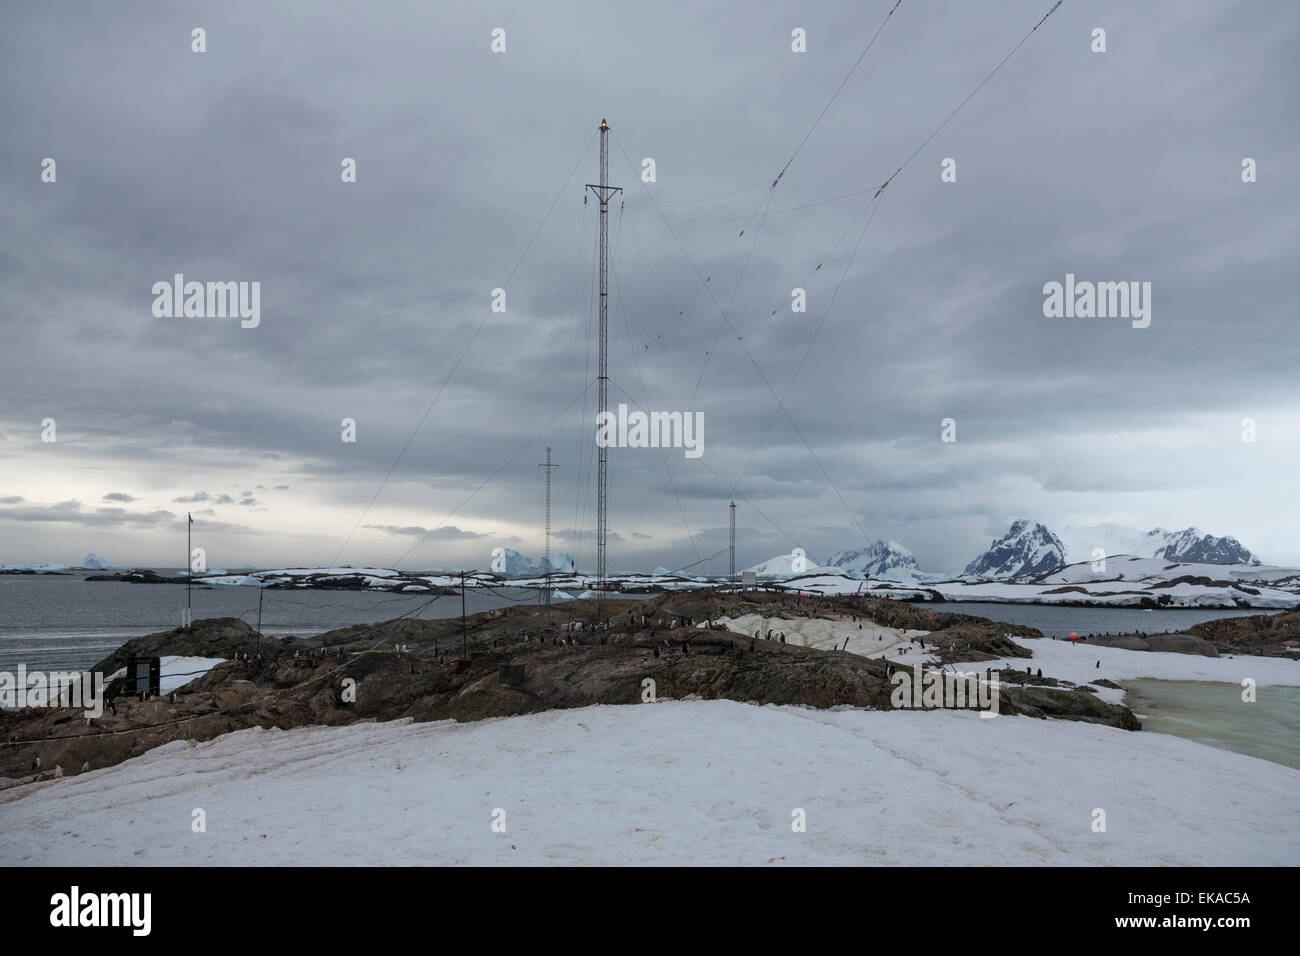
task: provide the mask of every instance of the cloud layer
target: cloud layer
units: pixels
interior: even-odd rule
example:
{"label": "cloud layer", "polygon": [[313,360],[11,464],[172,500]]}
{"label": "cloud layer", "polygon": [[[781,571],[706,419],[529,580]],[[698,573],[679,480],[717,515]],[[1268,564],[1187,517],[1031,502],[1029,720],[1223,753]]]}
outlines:
{"label": "cloud layer", "polygon": [[[564,2],[489,12],[442,3],[318,4],[291,12],[242,1],[202,11],[145,4],[19,6],[8,11],[0,45],[0,83],[7,92],[0,169],[8,225],[0,236],[0,561],[74,561],[91,549],[118,563],[167,563],[189,509],[215,563],[487,564],[492,546],[542,552],[540,461],[554,448],[553,547],[594,563],[595,235],[596,123],[610,118],[610,181],[626,190],[611,206],[610,356],[613,404],[704,412],[706,454],[696,462],[675,449],[611,450],[611,568],[694,564],[727,547],[726,501],[738,498],[738,567],[799,545],[818,558],[877,536],[902,541],[927,569],[958,570],[1016,515],[1055,524],[1115,522],[1231,533],[1267,560],[1300,562],[1298,343],[1294,272],[1300,175],[1294,116],[1300,9],[1233,3],[1065,3],[927,144],[928,137],[1051,6],[1048,0],[901,5],[801,148],[803,140],[894,2],[832,2],[808,11],[765,0],[738,8],[671,1],[610,9]],[[1152,282],[1152,323],[1043,317],[1043,285],[1070,274],[1092,281]],[[260,281],[262,321],[154,318],[150,287],[179,273],[198,281]],[[791,29],[806,29],[808,52],[791,52]],[[492,28],[507,30],[506,53],[490,52]],[[207,53],[191,52],[193,28],[206,30]],[[56,159],[57,182],[41,182],[43,158]],[[1244,157],[1257,161],[1257,182],[1241,182]],[[1097,26],[1107,29],[1107,53],[1090,50]],[[343,159],[356,159],[357,182],[341,182]],[[956,159],[956,182],[940,181],[943,159]],[[793,288],[806,290],[807,312],[791,311]],[[489,311],[495,288],[506,289],[506,312]],[[655,160],[656,182],[640,181],[644,158]],[[872,193],[915,152],[877,201]]]}

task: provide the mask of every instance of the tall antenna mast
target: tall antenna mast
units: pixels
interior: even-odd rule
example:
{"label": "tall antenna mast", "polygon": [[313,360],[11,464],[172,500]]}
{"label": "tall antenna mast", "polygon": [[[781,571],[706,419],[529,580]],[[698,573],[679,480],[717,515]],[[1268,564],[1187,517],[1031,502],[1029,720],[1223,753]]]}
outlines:
{"label": "tall antenna mast", "polygon": [[[607,288],[608,266],[608,232],[607,219],[609,198],[623,190],[608,185],[608,135],[610,128],[604,118],[600,125],[600,181],[598,186],[587,184],[587,188],[594,191],[599,201],[599,332],[598,421],[604,424],[608,415],[608,310]],[[606,542],[607,538],[607,447],[598,447],[597,556],[598,619],[604,621],[607,578]]]}
{"label": "tall antenna mast", "polygon": [[545,480],[545,543],[544,560],[546,564],[544,594],[545,622],[548,627],[550,622],[551,591],[549,580],[552,568],[550,546],[551,524],[551,469],[559,466],[551,464],[551,456],[552,450],[549,445],[546,449],[546,463],[537,465],[544,470]]}
{"label": "tall antenna mast", "polygon": [[736,573],[735,568],[735,519],[736,505],[733,499],[729,504],[730,512],[730,557],[729,580],[734,582]]}

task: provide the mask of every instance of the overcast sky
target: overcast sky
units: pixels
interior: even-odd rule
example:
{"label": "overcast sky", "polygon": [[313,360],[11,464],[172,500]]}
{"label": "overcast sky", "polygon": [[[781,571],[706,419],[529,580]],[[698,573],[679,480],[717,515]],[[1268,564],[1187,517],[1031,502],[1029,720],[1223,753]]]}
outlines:
{"label": "overcast sky", "polygon": [[[704,455],[611,448],[610,570],[684,566],[727,548],[726,502],[737,479],[738,567],[802,546],[814,560],[879,537],[899,540],[927,570],[958,571],[1018,516],[1061,526],[1107,522],[1232,534],[1267,562],[1300,562],[1300,318],[1294,286],[1300,254],[1299,5],[1238,2],[1065,2],[880,194],[873,194],[1044,15],[1052,0],[904,0],[816,127],[812,127],[896,0],[816,2],[171,4],[113,3],[3,3],[0,42],[0,562],[78,562],[91,550],[119,564],[181,565],[187,510],[212,566],[330,563],[487,567],[492,547],[542,553],[541,460],[554,447],[553,548],[594,566],[595,255],[598,122],[610,120],[610,182],[625,189],[609,213],[611,403],[704,413]],[[193,281],[260,281],[260,320],[154,317],[152,286],[178,273]],[[1151,282],[1151,320],[1045,317],[1043,285],[1081,280]],[[356,159],[357,182],[341,182],[343,158]],[[506,288],[506,312],[488,311],[496,287]],[[806,289],[807,312],[791,311],[793,288]],[[1257,182],[1242,183],[1243,158],[1256,160]],[[956,159],[956,182],[941,182],[941,162]],[[342,419],[356,420],[356,443],[342,442]],[[1106,29],[1106,53],[1091,52],[1095,27]],[[206,53],[192,52],[193,28],[206,30]],[[806,30],[806,53],[791,50],[794,29]],[[41,181],[44,158],[55,159],[56,182]],[[654,159],[656,181],[642,183],[642,159]],[[491,50],[493,29],[505,29],[505,53]],[[725,573],[726,553],[697,567]]]}

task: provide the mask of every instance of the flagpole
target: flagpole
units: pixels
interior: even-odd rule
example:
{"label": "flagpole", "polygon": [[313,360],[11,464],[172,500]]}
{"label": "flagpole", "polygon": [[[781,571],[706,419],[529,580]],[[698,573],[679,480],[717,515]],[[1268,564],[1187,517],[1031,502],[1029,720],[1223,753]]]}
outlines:
{"label": "flagpole", "polygon": [[191,541],[192,529],[192,515],[187,512],[187,554],[185,563],[187,583],[187,604],[186,625],[188,629],[192,624],[191,595],[192,574],[191,561],[190,557],[192,553]]}

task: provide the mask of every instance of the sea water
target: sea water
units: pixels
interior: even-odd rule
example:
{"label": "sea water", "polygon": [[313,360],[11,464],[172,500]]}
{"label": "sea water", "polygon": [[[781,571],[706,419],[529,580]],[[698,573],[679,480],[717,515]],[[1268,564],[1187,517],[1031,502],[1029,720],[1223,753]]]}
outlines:
{"label": "sea water", "polygon": [[1198,681],[1180,681],[1143,678],[1119,682],[1127,692],[1124,702],[1142,721],[1144,731],[1167,733],[1300,769],[1300,687],[1263,685],[1256,688],[1254,703],[1241,700],[1244,689],[1240,684]]}

